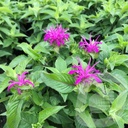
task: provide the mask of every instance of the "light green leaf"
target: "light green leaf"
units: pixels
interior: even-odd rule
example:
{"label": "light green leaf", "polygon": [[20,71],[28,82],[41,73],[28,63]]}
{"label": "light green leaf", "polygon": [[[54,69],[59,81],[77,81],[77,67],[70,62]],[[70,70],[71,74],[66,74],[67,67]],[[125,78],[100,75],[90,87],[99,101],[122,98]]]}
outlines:
{"label": "light green leaf", "polygon": [[111,115],[112,115],[123,107],[123,105],[124,105],[127,98],[128,92],[126,89],[125,91],[121,92],[118,96],[112,103],[112,105],[109,112],[110,114]]}
{"label": "light green leaf", "polygon": [[43,110],[39,112],[39,118],[38,119],[40,123],[43,123],[46,119],[54,114],[58,113],[60,110],[64,108],[64,106],[53,106],[46,108]]}
{"label": "light green leaf", "polygon": [[1,26],[0,29],[0,31],[7,35],[10,35],[10,33],[9,29],[6,28]]}
{"label": "light green leaf", "polygon": [[21,55],[17,56],[17,57],[13,59],[9,65],[9,66],[13,68],[17,66],[19,64],[23,62],[27,57],[24,55]]}
{"label": "light green leaf", "polygon": [[92,94],[94,95],[90,96],[88,100],[89,100],[88,104],[90,105],[88,106],[94,107],[101,110],[102,111],[106,114],[107,110],[109,110],[110,106],[110,105],[109,101],[104,98],[103,98],[100,96],[96,94]]}
{"label": "light green leaf", "polygon": [[103,77],[103,81],[104,80],[110,83],[112,82],[116,82],[115,83],[119,85],[117,86],[121,86],[119,84],[123,85],[123,88],[121,87],[120,89],[122,90],[122,89],[126,88],[124,89],[128,89],[128,77],[125,72],[124,72],[121,70],[115,69],[115,71],[114,69],[112,73],[106,72]]}
{"label": "light green leaf", "polygon": [[113,116],[115,117],[113,117],[117,123],[118,124],[118,128],[124,128],[124,120],[120,117],[116,115]]}
{"label": "light green leaf", "polygon": [[6,75],[12,78],[16,78],[17,76],[16,72],[10,67],[9,66],[1,65],[0,64],[0,68],[1,68],[5,71]]}
{"label": "light green leaf", "polygon": [[20,47],[24,50],[23,51],[35,60],[36,60],[40,59],[41,55],[40,57],[40,53],[39,55],[34,49],[32,49],[30,45],[26,43],[22,43],[18,45]]}
{"label": "light green leaf", "polygon": [[55,63],[55,68],[59,71],[61,72],[65,70],[66,68],[67,70],[67,65],[65,60],[64,60],[60,57],[58,57]]}
{"label": "light green leaf", "polygon": [[7,77],[1,82],[0,87],[0,94],[6,87],[7,89],[8,84],[9,86],[9,80],[11,80]]}
{"label": "light green leaf", "polygon": [[50,67],[45,67],[54,73],[59,73],[59,72],[56,68]]}
{"label": "light green leaf", "polygon": [[105,60],[108,68],[110,67],[111,70],[113,70],[115,66],[119,66],[123,64],[124,62],[128,61],[128,56],[127,55],[123,55],[121,53],[121,55],[116,53],[112,53],[109,58],[110,59],[107,59]]}
{"label": "light green leaf", "polygon": [[20,63],[16,66],[15,71],[18,73],[16,74],[20,74],[24,71],[25,71],[27,64],[32,60],[31,57],[27,57],[26,59],[22,60],[22,63]]}
{"label": "light green leaf", "polygon": [[12,13],[12,11],[7,7],[0,7],[0,12],[7,13]]}
{"label": "light green leaf", "polygon": [[21,111],[23,103],[23,100],[12,100],[8,102],[7,109],[7,123],[8,127],[13,128],[18,128],[21,118]]}
{"label": "light green leaf", "polygon": [[63,73],[59,73],[55,74],[55,73],[52,74],[44,73],[44,78],[43,79],[46,85],[54,89],[60,93],[67,93],[72,92],[74,87],[72,85],[74,84],[74,80],[72,76],[68,74]]}
{"label": "light green leaf", "polygon": [[32,91],[32,99],[36,105],[41,106],[42,102],[43,104],[43,98],[42,100],[40,96],[39,98],[39,94],[35,91]]}

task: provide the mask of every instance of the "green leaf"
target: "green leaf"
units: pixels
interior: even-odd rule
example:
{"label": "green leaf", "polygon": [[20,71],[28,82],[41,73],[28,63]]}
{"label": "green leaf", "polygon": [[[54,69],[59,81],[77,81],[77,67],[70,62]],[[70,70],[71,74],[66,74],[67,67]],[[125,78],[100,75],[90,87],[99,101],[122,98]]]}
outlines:
{"label": "green leaf", "polygon": [[123,85],[124,88],[120,87],[122,88],[120,88],[121,90],[125,88],[126,89],[128,89],[128,77],[126,73],[121,70],[116,69],[111,72],[113,73],[106,72],[103,77],[104,80],[110,83],[112,82],[116,82],[115,83],[119,85],[117,86],[121,86],[119,84]]}
{"label": "green leaf", "polygon": [[19,74],[21,74],[24,70],[25,72],[26,67],[31,60],[32,60],[31,57],[27,57],[26,59],[22,60],[22,63],[20,63],[16,66],[15,71]]}
{"label": "green leaf", "polygon": [[7,37],[9,38],[5,39],[4,38],[3,45],[4,48],[9,46],[12,45],[12,44],[15,40],[13,38]]}
{"label": "green leaf", "polygon": [[23,103],[23,100],[11,100],[8,102],[7,109],[7,123],[8,127],[13,128],[18,128],[21,118],[21,111]]}
{"label": "green leaf", "polygon": [[12,13],[12,11],[7,7],[0,7],[0,12],[7,13]]}
{"label": "green leaf", "polygon": [[22,44],[17,45],[23,49],[23,51],[35,60],[39,60],[41,56],[40,57],[40,53],[39,55],[35,50],[33,50],[29,44],[25,43],[20,43]]}
{"label": "green leaf", "polygon": [[23,62],[27,57],[24,55],[21,55],[17,56],[17,57],[13,59],[9,65],[9,66],[13,68],[17,66],[19,64]]}
{"label": "green leaf", "polygon": [[0,27],[0,31],[7,35],[10,35],[10,33],[9,29],[8,29],[4,27]]}
{"label": "green leaf", "polygon": [[43,110],[39,112],[39,118],[38,119],[40,123],[43,123],[46,119],[54,114],[58,113],[60,110],[64,108],[64,106],[53,106],[46,108]]}
{"label": "green leaf", "polygon": [[59,72],[56,68],[50,67],[45,67],[54,73],[59,73]]}
{"label": "green leaf", "polygon": [[9,36],[16,37],[27,37],[25,34],[16,32],[13,34]]}
{"label": "green leaf", "polygon": [[113,116],[115,117],[113,117],[117,123],[118,124],[118,128],[124,128],[124,120],[120,117],[116,115]]}
{"label": "green leaf", "polygon": [[32,124],[37,123],[38,119],[37,118],[37,114],[33,112],[34,113],[26,112],[22,112],[21,116],[21,120],[19,125],[18,128],[32,128]]}
{"label": "green leaf", "polygon": [[125,5],[124,3],[124,6],[121,11],[122,14],[128,10],[128,3],[127,1]]}
{"label": "green leaf", "polygon": [[106,113],[108,109],[109,111],[110,105],[109,101],[104,98],[103,98],[100,96],[96,94],[92,94],[94,95],[90,96],[88,100],[90,101],[88,101],[89,103],[88,102],[89,106],[94,107],[101,110],[106,114]]}
{"label": "green leaf", "polygon": [[96,127],[92,118],[88,110],[86,110],[83,112],[78,114],[80,118],[84,121],[89,128],[96,128]]}
{"label": "green leaf", "polygon": [[55,68],[59,71],[61,72],[65,70],[66,68],[67,70],[67,65],[65,60],[64,60],[60,57],[58,57],[55,63]]}
{"label": "green leaf", "polygon": [[41,42],[37,44],[34,48],[36,51],[48,54],[50,54],[48,48],[48,43],[44,42]]}
{"label": "green leaf", "polygon": [[9,66],[1,65],[0,64],[0,68],[1,68],[5,71],[6,75],[12,78],[16,78],[17,76],[16,72],[10,67]]}
{"label": "green leaf", "polygon": [[0,87],[0,93],[5,89],[6,89],[9,83],[9,79],[10,80],[8,77],[4,77],[6,78],[1,82]]}
{"label": "green leaf", "polygon": [[125,103],[127,98],[128,92],[126,89],[125,91],[121,92],[117,98],[112,102],[112,105],[109,112],[110,114],[111,115],[112,115],[119,110],[122,109],[122,108]]}
{"label": "green leaf", "polygon": [[46,85],[54,89],[60,93],[67,93],[72,92],[74,87],[72,85],[74,84],[74,80],[72,76],[68,74],[63,73],[59,73],[55,74],[55,73],[52,74],[44,73],[44,78],[43,79]]}
{"label": "green leaf", "polygon": [[36,91],[32,91],[32,99],[36,105],[41,106],[43,102],[43,99],[41,99]]}
{"label": "green leaf", "polygon": [[128,61],[128,56],[126,55],[122,55],[121,53],[121,55],[117,53],[112,53],[109,58],[110,59],[106,59],[106,63],[108,68],[110,67],[111,70],[113,70],[115,66],[119,66],[123,64],[124,62]]}
{"label": "green leaf", "polygon": [[13,55],[11,53],[3,50],[0,50],[0,57],[7,56]]}

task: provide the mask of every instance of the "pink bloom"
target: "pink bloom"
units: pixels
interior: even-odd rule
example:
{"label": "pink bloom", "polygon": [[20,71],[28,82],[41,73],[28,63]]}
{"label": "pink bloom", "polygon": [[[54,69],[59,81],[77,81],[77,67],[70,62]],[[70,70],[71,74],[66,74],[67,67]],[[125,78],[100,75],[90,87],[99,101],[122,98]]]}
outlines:
{"label": "pink bloom", "polygon": [[76,79],[75,83],[76,85],[80,83],[89,84],[90,85],[94,80],[98,82],[99,83],[101,83],[102,82],[100,78],[98,76],[99,72],[100,74],[99,70],[97,70],[96,71],[95,66],[97,63],[95,63],[91,68],[90,64],[91,60],[90,60],[86,68],[83,68],[81,62],[80,65],[74,65],[71,67],[75,69],[74,70],[70,70],[69,73],[69,74],[73,75],[71,74],[76,74]]}
{"label": "pink bloom", "polygon": [[69,37],[69,34],[65,32],[67,32],[67,30],[63,29],[61,25],[58,25],[56,28],[52,27],[48,30],[45,30],[46,34],[44,36],[44,41],[49,41],[49,42],[51,45],[54,44],[58,46],[59,48],[60,46],[65,44],[65,41],[67,41]]}
{"label": "pink bloom", "polygon": [[101,48],[97,45],[100,44],[102,44],[102,42],[97,41],[98,37],[96,40],[92,40],[90,36],[89,42],[86,42],[88,41],[84,38],[83,37],[81,42],[79,42],[79,46],[89,53],[98,53],[99,52],[99,48]]}
{"label": "pink bloom", "polygon": [[[18,73],[17,78],[18,76],[18,81],[15,81],[11,80],[7,90],[10,91],[11,88],[16,85],[20,86],[27,85],[32,85],[34,88],[34,84],[29,80],[24,78],[26,78],[26,74],[29,72],[23,72],[20,76]],[[18,93],[21,94],[21,89],[19,88],[17,88]]]}

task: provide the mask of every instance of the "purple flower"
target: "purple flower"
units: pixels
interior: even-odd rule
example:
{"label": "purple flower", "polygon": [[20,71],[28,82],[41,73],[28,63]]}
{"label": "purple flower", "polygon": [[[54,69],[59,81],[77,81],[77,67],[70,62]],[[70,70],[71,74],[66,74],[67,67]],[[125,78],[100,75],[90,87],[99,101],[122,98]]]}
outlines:
{"label": "purple flower", "polygon": [[102,82],[100,78],[98,76],[99,72],[100,74],[99,70],[96,70],[95,67],[95,65],[99,62],[95,63],[91,68],[90,64],[91,60],[90,60],[87,66],[85,67],[87,68],[83,68],[81,62],[80,65],[74,65],[71,67],[75,70],[71,70],[70,69],[69,74],[73,75],[71,74],[76,74],[76,79],[75,83],[76,85],[80,83],[87,84],[89,84],[90,85],[94,80],[99,83],[101,83]]}
{"label": "purple flower", "polygon": [[59,48],[60,46],[65,44],[65,40],[66,42],[69,38],[69,34],[65,32],[67,32],[67,30],[63,29],[61,25],[57,25],[57,27],[56,28],[52,27],[48,30],[45,30],[46,35],[45,33],[44,37],[44,41],[48,41],[51,45],[54,44],[58,46]]}
{"label": "purple flower", "polygon": [[81,42],[79,42],[79,46],[89,53],[98,53],[99,52],[99,48],[101,48],[97,45],[100,44],[101,44],[103,43],[98,41],[97,42],[98,36],[96,40],[92,40],[90,36],[89,42],[86,42],[88,41],[84,38],[83,37]]}
{"label": "purple flower", "polygon": [[[29,72],[23,72],[20,76],[18,73],[17,78],[18,76],[18,81],[14,81],[12,80],[8,83],[10,83],[7,90],[10,91],[11,88],[16,85],[20,86],[27,85],[32,85],[33,88],[34,86],[34,84],[29,80],[24,78],[26,78],[26,74]],[[17,88],[18,93],[21,94],[21,89],[19,88]]]}

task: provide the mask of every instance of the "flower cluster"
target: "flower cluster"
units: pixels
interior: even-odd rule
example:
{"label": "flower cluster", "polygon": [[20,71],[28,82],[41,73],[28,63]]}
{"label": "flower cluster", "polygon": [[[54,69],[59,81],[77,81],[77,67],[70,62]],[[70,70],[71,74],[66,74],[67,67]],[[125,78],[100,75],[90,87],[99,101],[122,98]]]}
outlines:
{"label": "flower cluster", "polygon": [[[15,81],[11,80],[7,90],[10,91],[11,88],[16,85],[21,86],[28,85],[32,85],[33,88],[34,86],[34,84],[29,80],[24,78],[26,78],[26,74],[28,74],[28,72],[23,72],[20,76],[18,73],[17,78],[18,76],[18,81]],[[21,89],[17,87],[17,90],[20,95],[21,93]]]}
{"label": "flower cluster", "polygon": [[98,37],[96,40],[92,40],[90,36],[89,42],[86,42],[88,41],[84,38],[83,37],[81,42],[79,42],[80,49],[81,48],[83,48],[86,52],[91,53],[98,53],[99,52],[99,48],[101,48],[97,45],[103,43],[98,41],[97,42]]}
{"label": "flower cluster", "polygon": [[65,44],[65,40],[66,42],[69,38],[69,34],[65,32],[67,32],[67,30],[63,29],[61,25],[58,25],[56,28],[52,27],[48,30],[45,30],[46,35],[45,33],[44,37],[44,41],[48,41],[52,46],[54,44],[57,45],[59,48],[60,46]]}
{"label": "flower cluster", "polygon": [[100,74],[99,70],[95,69],[95,65],[98,63],[95,63],[91,68],[90,64],[91,60],[90,60],[86,68],[83,68],[81,62],[80,65],[74,65],[72,66],[73,70],[71,70],[70,69],[69,74],[73,75],[71,74],[76,74],[76,79],[75,84],[78,85],[79,83],[88,84],[90,85],[94,80],[98,82],[99,83],[101,83],[102,82],[100,78],[98,76],[99,72]]}

